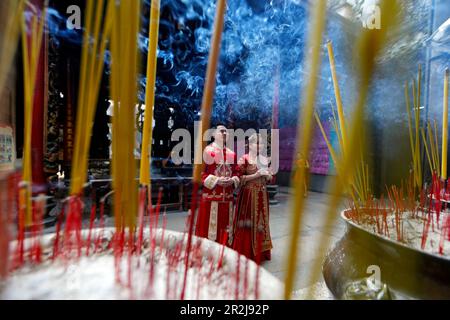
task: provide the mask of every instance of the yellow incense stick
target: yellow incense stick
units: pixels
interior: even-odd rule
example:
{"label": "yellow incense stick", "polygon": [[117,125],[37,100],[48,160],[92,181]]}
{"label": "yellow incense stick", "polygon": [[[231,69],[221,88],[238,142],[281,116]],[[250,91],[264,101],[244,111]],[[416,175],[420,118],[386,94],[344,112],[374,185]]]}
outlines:
{"label": "yellow incense stick", "polygon": [[13,65],[13,61],[16,50],[22,24],[22,16],[25,0],[14,1],[16,0],[9,0],[5,6],[7,6],[7,9],[5,15],[7,19],[3,37],[1,37],[0,52],[0,95],[4,87],[9,71]]}
{"label": "yellow incense stick", "polygon": [[[382,0],[380,3],[380,9],[383,15],[384,27],[380,30],[364,30],[360,39],[356,56],[360,59],[360,64],[358,69],[360,72],[360,86],[358,91],[359,95],[355,105],[353,117],[351,123],[349,140],[348,144],[349,150],[344,157],[341,167],[343,175],[337,177],[333,183],[331,200],[328,209],[325,227],[331,227],[337,216],[336,211],[340,202],[340,196],[344,186],[350,181],[357,164],[357,156],[361,147],[359,142],[362,129],[362,121],[364,113],[364,107],[368,93],[370,83],[375,67],[375,62],[376,58],[385,45],[387,36],[387,30],[392,31],[397,24],[396,18],[399,11],[399,5],[398,1],[392,0]],[[311,283],[316,283],[321,272],[320,264],[322,263],[322,259],[316,259],[313,264],[312,269],[312,274],[310,278]],[[325,251],[329,242],[329,238],[322,236],[319,242],[318,252],[321,253]],[[311,297],[311,286],[306,296]]]}
{"label": "yellow incense stick", "polygon": [[344,153],[344,142],[342,130],[341,130],[339,125],[338,124],[336,116],[335,111],[332,104],[333,125],[334,127],[337,135],[340,149],[341,155]]}
{"label": "yellow incense stick", "polygon": [[430,171],[432,174],[435,170],[433,166],[433,163],[432,163],[428,147],[428,145],[425,134],[424,128],[421,128],[421,133],[423,144],[425,148],[426,153],[429,165]]}
{"label": "yellow incense stick", "polygon": [[140,184],[142,185],[149,186],[151,181],[150,162],[151,157],[152,137],[153,109],[155,101],[155,89],[157,62],[157,50],[159,30],[160,8],[160,0],[152,0],[151,7],[151,12],[149,34],[148,56],[147,65],[147,78],[145,104],[146,106],[144,118],[143,134],[140,173]]}
{"label": "yellow incense stick", "polygon": [[[109,32],[110,24],[109,15],[107,14],[102,30],[101,27],[101,19],[96,19],[94,26],[92,46],[92,52],[98,52],[98,56],[92,56],[88,70],[89,88],[87,88],[86,103],[87,107],[85,110],[85,115],[86,119],[90,119],[91,123],[93,122],[95,116],[95,112],[97,104],[101,76],[103,71],[104,63],[104,52],[106,48],[106,40],[109,36]],[[91,128],[89,128],[89,134],[83,135],[83,140],[81,140],[81,162],[79,168],[79,173],[84,175],[84,177],[80,176],[80,181],[84,180],[87,172],[88,166],[89,151],[91,138]],[[96,17],[103,17],[104,0],[99,0],[97,3]],[[103,34],[100,38],[100,32]],[[108,11],[109,9],[111,6],[108,6]],[[103,41],[99,41],[102,38]]]}
{"label": "yellow incense stick", "polygon": [[[113,9],[113,6],[110,1],[107,8],[106,17],[103,26],[102,36],[96,31],[99,41],[96,41],[93,51],[95,52],[99,51],[98,58],[91,71],[92,79],[88,93],[88,105],[95,106],[87,109],[86,117],[93,120],[95,116],[95,112],[98,99],[100,85],[103,73],[105,56],[104,53],[105,52],[110,35],[112,26],[112,21],[110,13]],[[91,137],[90,135],[85,135],[83,143],[83,154],[82,159],[88,159]],[[87,170],[88,161],[82,161],[80,168],[80,172],[86,172]],[[99,2],[98,5],[103,7],[103,3]]]}
{"label": "yellow incense stick", "polygon": [[75,134],[72,165],[71,182],[71,195],[76,194],[81,192],[82,186],[84,180],[82,177],[79,169],[81,160],[81,140],[83,140],[83,134],[86,129],[83,127],[86,125],[85,120],[85,109],[86,105],[85,101],[87,80],[88,67],[90,62],[89,49],[91,32],[91,28],[94,9],[94,1],[88,0],[86,4],[85,25],[83,40],[81,59],[81,65],[79,86],[78,103]]}
{"label": "yellow incense stick", "polygon": [[446,181],[447,177],[447,161],[448,139],[448,97],[449,75],[449,69],[446,69],[445,73],[444,82],[443,106],[443,114],[442,137],[442,159],[441,178]]}
{"label": "yellow incense stick", "polygon": [[[110,17],[113,22],[110,47],[111,53],[110,82],[113,111],[112,122],[112,136],[118,136],[115,132],[117,125],[115,125],[117,119],[116,115],[118,114],[118,108],[119,86],[120,88],[119,79],[119,75],[118,71],[120,70],[121,60],[119,48],[118,44],[120,36],[120,21],[118,15],[118,9],[115,4],[111,13],[110,11]],[[112,158],[114,159],[117,153],[113,151],[116,150],[117,139],[112,138]],[[114,164],[117,162],[113,161],[111,170],[114,171],[115,169]],[[114,173],[111,174],[114,176]],[[114,179],[113,184],[114,186]]]}
{"label": "yellow incense stick", "polygon": [[317,123],[319,127],[323,137],[325,141],[331,156],[333,162],[336,168],[336,171],[338,171],[337,164],[338,166],[338,159],[336,155],[335,151],[330,142],[326,134],[317,112],[315,112],[314,115]]}
{"label": "yellow incense stick", "polygon": [[343,147],[342,152],[345,152],[346,146],[347,136],[343,108],[341,95],[338,82],[335,64],[335,60],[333,51],[332,42],[328,41],[327,45],[329,60],[334,88],[336,102],[338,113],[339,122],[340,126],[343,143]]}
{"label": "yellow incense stick", "polygon": [[430,121],[429,123],[428,121],[427,126],[428,138],[429,140],[431,152],[431,156],[433,164],[434,172],[438,174],[438,173],[440,170],[438,162],[437,153],[436,147],[434,143],[434,136]]}
{"label": "yellow incense stick", "polygon": [[408,83],[406,83],[405,86],[404,91],[406,106],[408,125],[409,135],[411,152],[413,164],[413,165],[414,170],[416,166],[415,162],[416,160],[415,153],[415,146],[413,140],[414,140],[413,136],[412,125],[412,120],[410,106],[408,88]]}
{"label": "yellow incense stick", "polygon": [[[118,8],[115,4],[111,13],[110,11],[110,17],[112,18],[113,24],[111,39],[111,65],[110,82],[113,111],[112,122],[112,157],[111,168],[112,184],[115,199],[120,199],[121,197],[120,187],[122,184],[119,163],[118,150],[120,141],[119,140],[118,128],[119,124],[118,122],[119,106],[120,70],[122,61],[120,54],[119,46],[120,36],[120,21],[118,12]],[[122,210],[120,201],[115,201],[113,211],[114,209],[115,224],[116,230],[119,230],[123,223],[121,217],[120,219]]]}
{"label": "yellow incense stick", "polygon": [[421,65],[419,65],[417,85],[417,98],[415,112],[416,117],[415,140],[416,145],[415,146],[416,157],[417,173],[417,187],[420,189],[422,186],[422,163],[420,157],[420,136],[419,132],[420,128],[420,118],[421,108],[420,103],[421,99]]}
{"label": "yellow incense stick", "polygon": [[436,166],[438,170],[438,176],[442,175],[441,174],[440,170],[441,170],[439,153],[438,140],[438,129],[437,122],[438,121],[434,120],[434,141],[436,162]]}
{"label": "yellow incense stick", "polygon": [[[317,85],[318,85],[318,76],[321,59],[320,51],[321,53],[322,35],[325,27],[326,5],[327,0],[318,0],[314,2],[311,18],[312,22],[307,48],[311,49],[307,65],[310,68],[309,73],[310,76],[304,89],[304,105],[303,103],[301,118],[299,118],[297,136],[298,142],[296,150],[305,156],[309,155],[309,151],[311,142],[312,127],[312,123]],[[287,259],[287,265],[285,277],[285,290],[284,295],[285,299],[290,299],[296,274],[298,238],[302,219],[302,214],[304,207],[303,185],[302,183],[305,179],[306,170],[299,170],[300,174],[298,176],[298,180],[295,178],[298,174],[293,175],[291,184],[294,189],[293,199],[290,244]],[[303,122],[300,127],[300,120]],[[296,167],[295,173],[298,171]],[[295,164],[299,163],[296,160]]]}
{"label": "yellow incense stick", "polygon": [[109,1],[106,17],[102,25],[103,12],[105,0],[94,1],[87,1],[86,12],[84,36],[82,50],[81,66],[76,126],[75,135],[74,154],[72,164],[71,186],[70,191],[72,196],[79,195],[83,190],[87,175],[88,158],[94,117],[97,103],[101,76],[104,66],[104,53],[112,24],[110,12],[113,4],[112,0]]}
{"label": "yellow incense stick", "polygon": [[[86,93],[82,102],[85,107],[84,108],[83,119],[87,119],[89,126],[93,119],[90,115],[95,112],[96,102],[92,103],[93,93],[94,89],[93,84],[94,73],[95,67],[98,63],[95,56],[90,55],[87,66],[87,82],[84,84]],[[87,168],[88,157],[90,136],[89,132],[90,128],[88,127],[87,130],[83,130],[79,146],[79,161],[77,170],[79,175],[77,177],[79,184],[77,188],[80,193],[83,183],[84,185]],[[93,53],[97,52],[102,17],[104,5],[104,0],[98,0],[96,3],[95,18],[93,26],[93,31],[91,43],[92,48],[91,49]]]}
{"label": "yellow incense stick", "polygon": [[203,160],[203,153],[204,145],[203,136],[205,131],[209,128],[210,124],[211,112],[213,100],[215,92],[217,67],[220,56],[221,39],[223,30],[225,10],[226,10],[226,0],[218,0],[216,6],[216,10],[214,28],[211,43],[211,49],[209,54],[207,72],[205,81],[201,111],[201,123],[195,147],[193,182],[199,184],[201,183],[201,175],[204,167]]}

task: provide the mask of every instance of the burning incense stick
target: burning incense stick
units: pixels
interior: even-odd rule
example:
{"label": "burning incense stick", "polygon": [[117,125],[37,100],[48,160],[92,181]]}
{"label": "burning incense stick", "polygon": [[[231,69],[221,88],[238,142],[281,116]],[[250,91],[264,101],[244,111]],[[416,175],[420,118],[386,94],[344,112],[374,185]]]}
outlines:
{"label": "burning incense stick", "polygon": [[143,137],[141,157],[140,176],[140,185],[150,186],[150,181],[151,177],[150,170],[151,148],[152,144],[152,133],[153,113],[153,109],[155,101],[155,89],[157,62],[157,50],[159,30],[160,8],[160,0],[152,0],[151,9],[148,52],[147,69],[147,78],[145,104],[146,106],[144,117]]}
{"label": "burning incense stick", "polygon": [[[341,169],[345,176],[339,176],[333,184],[330,203],[328,207],[328,211],[326,221],[326,227],[331,227],[337,215],[335,211],[340,202],[340,196],[342,191],[349,182],[357,165],[358,154],[361,147],[359,138],[362,128],[362,121],[364,113],[364,108],[370,84],[375,67],[375,62],[376,58],[384,47],[387,39],[387,30],[393,30],[397,24],[398,1],[388,0],[381,0],[380,7],[385,21],[382,29],[378,30],[364,30],[359,40],[357,54],[360,60],[359,68],[360,74],[360,87],[357,91],[359,94],[354,110],[353,118],[350,126],[349,147],[348,153],[344,156]],[[317,282],[321,269],[320,267],[321,259],[317,259],[312,268],[311,283]],[[317,252],[322,253],[328,245],[329,238],[322,236],[320,240]],[[311,293],[312,287],[309,288],[307,296],[311,298]]]}
{"label": "burning incense stick", "polygon": [[438,152],[439,154],[438,139],[438,129],[437,122],[438,121],[434,120],[434,133],[432,130],[432,132],[434,135],[434,143],[435,149],[436,165],[438,169],[438,176],[440,176],[440,158]]}
{"label": "burning incense stick", "polygon": [[184,299],[186,285],[190,251],[191,247],[193,228],[195,221],[195,215],[197,208],[198,189],[201,184],[201,175],[204,167],[203,160],[203,147],[204,149],[203,134],[210,125],[211,112],[216,83],[216,76],[220,53],[221,41],[223,29],[226,6],[226,0],[217,0],[216,9],[215,20],[211,43],[211,50],[209,54],[208,63],[201,110],[201,127],[197,139],[195,147],[195,153],[193,179],[193,193],[189,223],[189,231],[185,259],[185,269],[181,295],[181,299]]}
{"label": "burning incense stick", "polygon": [[448,139],[448,98],[449,76],[449,69],[445,70],[444,84],[443,107],[443,113],[442,136],[442,161],[441,176],[442,180],[447,180],[447,161]]}
{"label": "burning incense stick", "polygon": [[[298,144],[296,149],[305,156],[309,155],[309,151],[311,142],[312,126],[312,122],[318,78],[317,77],[319,70],[321,57],[320,56],[322,36],[325,26],[326,4],[326,0],[319,0],[314,3],[314,7],[312,13],[312,24],[307,48],[311,48],[310,60],[307,64],[310,68],[310,78],[306,87],[304,96],[305,98],[301,118],[303,125],[299,125],[297,134]],[[298,236],[299,236],[303,209],[305,199],[303,195],[303,182],[307,173],[303,170],[296,169],[301,173],[293,175],[292,184],[294,188],[292,214],[290,245],[287,258],[287,271],[285,275],[285,290],[284,295],[285,299],[290,299],[293,289],[293,285],[296,273]]]}
{"label": "burning incense stick", "polygon": [[[406,105],[408,124],[409,136],[411,152],[413,164],[413,167],[415,170],[416,166],[416,152],[415,148],[413,132],[412,127],[412,118],[411,113],[409,96],[408,87],[408,83],[406,83],[405,85],[404,92]],[[416,182],[416,178],[414,175],[415,180]]]}
{"label": "burning incense stick", "polygon": [[426,153],[429,165],[429,166],[431,173],[435,172],[435,169],[432,161],[430,155],[428,147],[428,144],[426,139],[425,132],[424,128],[421,128],[421,133],[423,144],[425,148]]}
{"label": "burning incense stick", "polygon": [[[420,157],[420,137],[419,133],[420,125],[420,110],[421,80],[421,65],[419,65],[417,84],[417,93],[415,101],[415,109],[414,107],[415,115],[415,146],[416,162],[416,166],[415,170],[417,171],[417,187],[420,189],[422,185],[422,163]],[[414,88],[414,81],[413,83],[413,90]],[[414,89],[413,92],[414,94]]]}
{"label": "burning incense stick", "polygon": [[430,122],[428,122],[427,125],[428,139],[430,146],[431,159],[433,164],[434,171],[431,173],[435,173],[439,174],[440,172],[440,166],[439,168],[437,153],[438,151],[434,142],[434,136],[432,127]]}
{"label": "burning incense stick", "polygon": [[[331,71],[333,79],[339,124],[336,119],[335,111],[332,104],[333,126],[337,135],[341,154],[341,158],[334,157],[335,151],[331,149],[331,144],[327,142],[328,138],[320,123],[318,123],[323,137],[327,144],[327,146],[332,157],[335,167],[338,168],[339,164],[337,161],[341,161],[348,147],[346,144],[347,130],[343,110],[341,96],[338,83],[333,50],[330,40],[327,45]],[[347,190],[355,201],[365,202],[370,192],[370,183],[368,166],[364,161],[362,148],[360,154],[361,159],[358,163],[356,174],[350,178],[351,180],[349,189]],[[355,192],[359,198],[360,199],[356,199]],[[316,115],[316,121],[319,119]]]}
{"label": "burning incense stick", "polygon": [[[329,140],[326,134],[317,112],[315,112],[314,115],[315,118],[323,137],[325,141],[331,156],[332,160],[335,165],[335,167],[338,163],[338,159],[336,153]],[[336,171],[340,171],[339,170],[336,166]]]}
{"label": "burning incense stick", "polygon": [[226,0],[218,0],[216,6],[216,11],[214,29],[211,41],[211,50],[208,59],[208,64],[205,83],[201,109],[201,127],[197,139],[195,147],[195,162],[193,177],[193,182],[200,184],[201,182],[201,176],[204,165],[202,160],[204,147],[203,134],[210,126],[211,113],[216,84],[216,78],[217,68],[220,56],[221,41],[223,29],[225,11],[226,9]]}

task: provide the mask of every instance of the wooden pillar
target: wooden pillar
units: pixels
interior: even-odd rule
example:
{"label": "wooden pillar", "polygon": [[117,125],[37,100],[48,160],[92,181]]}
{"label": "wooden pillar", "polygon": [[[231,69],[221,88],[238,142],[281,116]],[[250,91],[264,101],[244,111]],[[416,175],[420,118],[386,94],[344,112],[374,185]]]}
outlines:
{"label": "wooden pillar", "polygon": [[[32,134],[32,164],[33,186],[33,192],[35,193],[46,192],[46,182],[44,174],[44,125],[46,108],[45,108],[47,92],[46,83],[47,85],[46,76],[47,71],[46,64],[46,56],[47,46],[46,35],[44,34],[43,44],[40,52],[36,78],[36,83],[34,99]],[[41,10],[43,10],[44,0],[31,0],[31,3],[39,9],[39,15]]]}

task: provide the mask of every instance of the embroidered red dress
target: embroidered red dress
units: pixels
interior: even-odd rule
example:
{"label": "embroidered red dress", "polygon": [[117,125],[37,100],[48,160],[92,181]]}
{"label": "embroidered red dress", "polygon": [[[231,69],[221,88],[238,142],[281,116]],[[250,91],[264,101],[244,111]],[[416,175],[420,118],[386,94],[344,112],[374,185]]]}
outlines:
{"label": "embroidered red dress", "polygon": [[[232,248],[247,257],[256,261],[271,260],[271,255],[272,243],[270,234],[269,219],[269,207],[266,177],[262,177],[246,182],[243,179],[236,205],[236,212],[233,225],[233,229]],[[258,170],[257,165],[249,163],[248,159],[248,155],[244,155],[238,162],[239,171],[242,176],[255,174]]]}
{"label": "embroidered red dress", "polygon": [[[223,148],[216,143],[212,143],[204,149],[204,159],[207,163],[202,176],[203,187],[199,210],[197,217],[195,235],[202,237],[221,243],[229,237],[223,233],[231,231],[234,198],[233,194],[234,190],[239,184],[238,172],[237,169],[236,156],[234,152],[227,148]],[[233,183],[228,186],[222,186],[217,183],[221,177],[227,177],[231,178]]]}

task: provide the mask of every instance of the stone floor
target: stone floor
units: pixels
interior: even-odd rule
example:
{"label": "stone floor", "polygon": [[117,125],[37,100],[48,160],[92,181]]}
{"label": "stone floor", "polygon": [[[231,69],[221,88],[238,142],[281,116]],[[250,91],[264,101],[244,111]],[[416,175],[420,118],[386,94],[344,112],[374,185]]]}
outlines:
{"label": "stone floor", "polygon": [[[310,286],[312,289],[314,299],[333,299],[332,295],[327,289],[324,283],[321,271],[319,281],[315,283],[311,282],[310,277],[310,273],[314,267],[314,264],[318,262],[321,269],[323,258],[334,244],[344,234],[345,226],[342,221],[338,218],[331,228],[326,226],[324,220],[328,206],[328,197],[326,194],[310,192],[306,202],[306,206],[300,238],[298,239],[299,257],[297,267],[297,275],[294,287],[293,298],[304,298]],[[290,223],[291,217],[291,213],[289,203],[289,189],[281,189],[277,197],[279,204],[271,206],[270,210],[270,226],[273,243],[272,260],[263,263],[263,267],[269,271],[284,282],[286,257],[289,248],[291,229]],[[185,227],[186,212],[180,212],[167,214],[167,227],[172,230],[183,231]],[[318,244],[321,238],[327,239],[329,244],[324,252],[318,252]]]}

